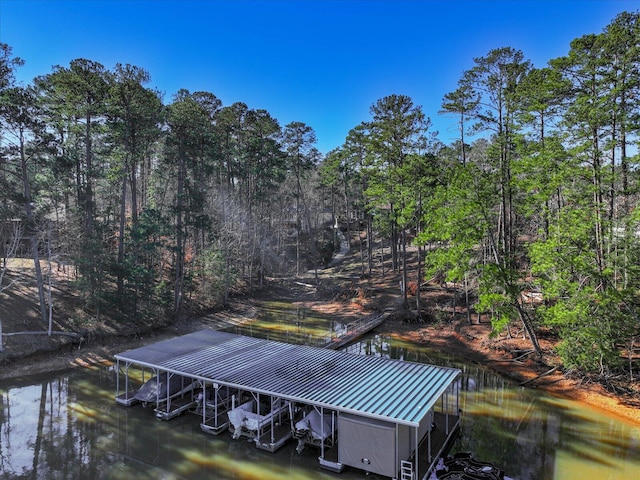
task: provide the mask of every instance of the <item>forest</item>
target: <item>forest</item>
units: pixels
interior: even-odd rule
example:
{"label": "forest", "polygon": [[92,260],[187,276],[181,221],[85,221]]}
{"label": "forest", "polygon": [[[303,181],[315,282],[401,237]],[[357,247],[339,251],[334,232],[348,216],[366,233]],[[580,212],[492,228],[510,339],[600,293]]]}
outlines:
{"label": "forest", "polygon": [[226,304],[235,292],[262,288],[271,277],[297,275],[324,267],[337,248],[336,225],[361,253],[363,279],[370,275],[378,257],[374,238],[390,249],[392,269],[385,274],[400,275],[403,305],[419,314],[423,309],[419,286],[434,277],[457,287],[469,315],[489,315],[495,332],[521,327],[540,356],[539,335],[558,336],[559,352],[566,369],[599,375],[623,374],[633,381],[639,367],[633,360],[640,341],[640,231],[638,150],[640,127],[640,13],[622,12],[602,32],[586,34],[567,45],[567,54],[536,69],[521,51],[508,47],[495,48],[473,62],[437,106],[429,106],[435,114],[454,118],[459,138],[448,146],[439,140],[424,109],[407,96],[393,93],[372,103],[369,118],[354,126],[340,147],[324,155],[317,150],[314,128],[298,121],[283,126],[265,110],[255,110],[240,102],[225,106],[212,92],[180,90],[168,101],[149,85],[152,75],[142,67],[122,63],[109,68],[89,59],[76,59],[22,85],[14,77],[23,62],[8,44],[0,44],[0,245],[1,252],[0,297],[13,287],[6,274],[8,258],[23,257],[33,262],[42,322],[51,328],[51,271],[63,269],[73,277],[73,295],[88,315],[112,315],[123,324],[145,319],[174,318]]}

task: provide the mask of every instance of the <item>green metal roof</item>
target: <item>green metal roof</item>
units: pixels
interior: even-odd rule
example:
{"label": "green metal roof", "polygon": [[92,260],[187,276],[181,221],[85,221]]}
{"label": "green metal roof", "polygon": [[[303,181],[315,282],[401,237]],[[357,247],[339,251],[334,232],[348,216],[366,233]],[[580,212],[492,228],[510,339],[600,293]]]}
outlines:
{"label": "green metal roof", "polygon": [[119,360],[142,366],[156,368],[186,376],[304,403],[415,427],[439,399],[461,372],[457,369],[355,354],[313,347],[297,345],[211,330],[203,330],[124,352],[114,356]]}

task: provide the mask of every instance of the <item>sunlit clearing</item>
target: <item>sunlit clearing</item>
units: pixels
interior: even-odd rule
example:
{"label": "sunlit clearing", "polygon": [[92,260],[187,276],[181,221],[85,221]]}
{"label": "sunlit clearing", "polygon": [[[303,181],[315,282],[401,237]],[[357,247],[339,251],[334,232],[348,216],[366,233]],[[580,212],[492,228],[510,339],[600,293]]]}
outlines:
{"label": "sunlit clearing", "polygon": [[70,366],[83,368],[87,370],[97,371],[98,369],[102,368],[102,365],[98,365],[93,363],[90,363],[91,360],[78,357],[70,362]]}

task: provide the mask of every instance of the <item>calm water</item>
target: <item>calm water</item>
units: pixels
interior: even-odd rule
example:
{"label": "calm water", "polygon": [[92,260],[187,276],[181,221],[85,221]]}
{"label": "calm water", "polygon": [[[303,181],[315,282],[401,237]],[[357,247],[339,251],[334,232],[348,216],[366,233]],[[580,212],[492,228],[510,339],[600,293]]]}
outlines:
{"label": "calm water", "polygon": [[[300,455],[295,452],[295,442],[273,454],[258,450],[244,439],[233,441],[228,433],[217,436],[207,435],[199,429],[199,417],[188,415],[166,422],[156,420],[152,410],[137,406],[126,408],[115,405],[115,374],[111,366],[92,369],[79,369],[52,376],[35,376],[0,383],[0,479],[194,479],[207,478],[268,480],[273,479],[372,479],[378,477],[349,469],[341,474],[333,474],[317,467],[317,451],[308,448]],[[494,463],[515,479],[640,479],[640,428],[567,400],[558,399],[534,390],[516,386],[474,364],[464,363],[444,354],[377,335],[371,335],[348,348],[349,352],[458,367],[463,370],[463,429],[452,451],[471,451],[476,458]],[[270,308],[266,319],[238,332],[298,342],[309,336],[327,335],[342,327],[327,319],[323,327],[322,319],[300,311],[286,313],[297,317],[299,322],[267,320],[275,312]]]}

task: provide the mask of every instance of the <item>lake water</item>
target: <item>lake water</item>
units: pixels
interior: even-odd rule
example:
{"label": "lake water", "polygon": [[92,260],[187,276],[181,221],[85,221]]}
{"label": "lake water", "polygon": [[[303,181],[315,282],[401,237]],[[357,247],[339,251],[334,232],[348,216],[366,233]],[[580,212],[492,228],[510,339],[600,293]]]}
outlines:
{"label": "lake water", "polygon": [[[320,469],[317,462],[318,452],[309,447],[298,455],[293,441],[274,454],[258,450],[244,439],[234,441],[227,432],[215,437],[204,433],[199,428],[200,417],[188,414],[167,422],[156,420],[153,410],[138,405],[128,408],[115,405],[115,373],[112,366],[103,366],[0,382],[0,479],[209,479],[213,478],[250,480],[291,479],[376,479],[352,468],[336,474]],[[462,368],[462,393],[463,423],[460,435],[451,452],[468,451],[480,460],[492,462],[512,478],[522,480],[640,479],[640,427],[571,401],[550,396],[536,390],[517,386],[475,364],[466,363],[444,353],[375,334],[371,334],[346,349],[351,352]],[[309,336],[328,335],[342,327],[329,319],[323,328],[321,318],[300,311],[289,313],[298,317],[297,325],[290,320],[258,322],[234,331],[298,342]]]}

